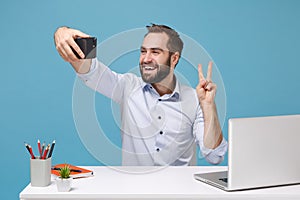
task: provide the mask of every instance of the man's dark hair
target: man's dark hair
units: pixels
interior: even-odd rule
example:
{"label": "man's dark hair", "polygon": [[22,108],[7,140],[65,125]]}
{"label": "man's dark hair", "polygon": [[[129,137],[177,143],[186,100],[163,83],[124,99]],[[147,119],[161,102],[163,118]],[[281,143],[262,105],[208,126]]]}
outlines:
{"label": "man's dark hair", "polygon": [[172,54],[176,52],[179,52],[180,57],[183,47],[183,43],[178,33],[173,29],[165,25],[150,24],[152,25],[145,27],[148,29],[148,33],[144,36],[146,37],[149,33],[165,33],[168,35],[169,39],[167,43],[167,47],[168,49]]}

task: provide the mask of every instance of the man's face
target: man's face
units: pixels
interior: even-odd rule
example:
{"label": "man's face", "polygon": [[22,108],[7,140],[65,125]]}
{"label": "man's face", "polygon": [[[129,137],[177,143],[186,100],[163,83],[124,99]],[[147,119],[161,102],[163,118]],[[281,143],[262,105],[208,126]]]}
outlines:
{"label": "man's face", "polygon": [[170,53],[168,50],[167,46],[168,36],[164,33],[149,33],[144,39],[143,43],[141,47],[140,60],[140,70],[142,77],[143,80],[147,83],[157,83],[162,81],[170,72]]}

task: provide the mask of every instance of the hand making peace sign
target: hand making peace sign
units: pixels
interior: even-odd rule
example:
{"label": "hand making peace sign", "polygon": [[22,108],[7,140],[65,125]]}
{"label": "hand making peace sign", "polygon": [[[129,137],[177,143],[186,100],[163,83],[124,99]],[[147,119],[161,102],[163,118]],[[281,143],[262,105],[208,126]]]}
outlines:
{"label": "hand making peace sign", "polygon": [[196,88],[197,95],[201,106],[212,105],[214,104],[214,100],[216,92],[217,87],[215,83],[212,82],[212,67],[213,63],[211,60],[208,65],[208,69],[206,78],[204,77],[201,64],[198,65],[198,70],[199,82]]}

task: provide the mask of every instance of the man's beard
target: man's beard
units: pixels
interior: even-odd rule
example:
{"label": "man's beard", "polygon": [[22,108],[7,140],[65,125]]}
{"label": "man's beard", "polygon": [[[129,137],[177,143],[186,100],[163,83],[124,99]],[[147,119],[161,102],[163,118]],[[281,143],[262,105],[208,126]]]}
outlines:
{"label": "man's beard", "polygon": [[[153,62],[148,64],[140,64],[140,71],[143,81],[147,83],[158,83],[160,82],[169,75],[170,71],[170,57],[167,62],[164,64],[158,64],[155,62],[154,64]],[[156,69],[156,73],[152,73],[155,71]]]}

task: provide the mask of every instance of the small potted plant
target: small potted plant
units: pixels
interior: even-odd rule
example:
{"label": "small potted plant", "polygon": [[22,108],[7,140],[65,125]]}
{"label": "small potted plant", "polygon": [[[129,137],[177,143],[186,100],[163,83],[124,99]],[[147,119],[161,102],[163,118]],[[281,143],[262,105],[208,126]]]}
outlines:
{"label": "small potted plant", "polygon": [[70,173],[71,171],[69,166],[67,165],[66,165],[60,169],[59,174],[60,176],[56,178],[56,182],[57,188],[59,192],[66,192],[70,191],[71,187],[72,179],[72,177],[70,177]]}

